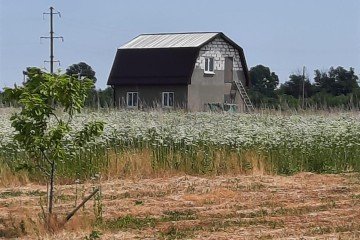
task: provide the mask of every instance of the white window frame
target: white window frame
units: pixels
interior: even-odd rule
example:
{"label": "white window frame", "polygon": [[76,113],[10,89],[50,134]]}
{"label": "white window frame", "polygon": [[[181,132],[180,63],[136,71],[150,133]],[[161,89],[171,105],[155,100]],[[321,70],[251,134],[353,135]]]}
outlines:
{"label": "white window frame", "polygon": [[[214,74],[214,72],[215,62],[213,57],[205,57],[204,66],[204,73],[210,74]],[[210,68],[211,64],[210,64],[212,61],[212,69]]]}
{"label": "white window frame", "polygon": [[[174,92],[162,92],[162,106],[166,108],[172,108],[174,107],[174,103],[175,97]],[[170,95],[172,95],[172,103],[170,100]],[[167,96],[166,102],[164,99],[166,94]],[[173,103],[172,104],[172,105],[169,104]]]}
{"label": "white window frame", "polygon": [[[128,108],[134,108],[138,107],[139,97],[139,96],[138,92],[127,92],[126,97],[126,103]],[[132,103],[130,106],[129,101],[129,96],[131,96],[131,101],[132,99],[131,103]],[[135,100],[134,96],[136,93],[136,104],[134,104],[134,98]]]}

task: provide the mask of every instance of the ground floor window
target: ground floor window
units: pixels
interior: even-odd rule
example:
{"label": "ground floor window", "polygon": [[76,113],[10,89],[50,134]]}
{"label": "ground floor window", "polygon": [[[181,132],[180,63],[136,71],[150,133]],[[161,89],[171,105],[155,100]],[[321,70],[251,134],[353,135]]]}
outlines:
{"label": "ground floor window", "polygon": [[163,107],[173,107],[174,105],[174,92],[163,92],[162,95],[162,103]]}
{"label": "ground floor window", "polygon": [[127,92],[127,107],[137,107],[138,105],[138,92]]}

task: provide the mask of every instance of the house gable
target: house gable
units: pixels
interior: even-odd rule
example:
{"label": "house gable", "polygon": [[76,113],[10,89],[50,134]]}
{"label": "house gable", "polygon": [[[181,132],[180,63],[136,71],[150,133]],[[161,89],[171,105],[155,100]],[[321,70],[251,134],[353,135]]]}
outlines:
{"label": "house gable", "polygon": [[232,45],[228,44],[225,40],[220,37],[217,37],[209,43],[204,46],[200,49],[199,54],[196,60],[195,67],[195,68],[199,68],[204,69],[205,67],[205,58],[209,57],[213,57],[214,59],[214,70],[224,70],[225,62],[225,58],[228,57],[232,57],[234,60],[234,70],[242,70],[243,68],[241,64],[239,53]]}
{"label": "house gable", "polygon": [[230,39],[223,34],[224,33],[219,33],[218,35],[206,43],[202,45],[199,50],[199,54],[196,60],[195,69],[205,69],[205,59],[209,57],[214,58],[214,70],[218,70],[223,71],[225,67],[225,58],[229,57],[233,58],[233,64],[234,62],[233,69],[235,71],[239,71],[243,72],[245,83],[244,81],[245,86],[250,86],[250,79],[247,65],[244,54],[243,49]]}

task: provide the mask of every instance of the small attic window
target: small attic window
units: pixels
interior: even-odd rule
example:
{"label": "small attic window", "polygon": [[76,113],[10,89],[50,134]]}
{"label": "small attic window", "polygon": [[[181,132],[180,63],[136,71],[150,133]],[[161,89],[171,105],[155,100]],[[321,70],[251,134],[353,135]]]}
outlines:
{"label": "small attic window", "polygon": [[210,57],[206,57],[205,60],[205,66],[204,73],[209,74],[214,74],[214,58]]}

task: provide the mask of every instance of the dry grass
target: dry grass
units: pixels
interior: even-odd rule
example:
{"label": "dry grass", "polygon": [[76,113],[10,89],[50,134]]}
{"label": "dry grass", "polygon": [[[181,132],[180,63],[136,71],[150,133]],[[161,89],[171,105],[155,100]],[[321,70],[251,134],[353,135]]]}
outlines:
{"label": "dry grass", "polygon": [[[46,195],[46,186],[28,184],[22,187],[8,188],[0,188],[0,237],[19,237],[25,239],[83,239],[91,234],[101,233],[101,239],[268,239],[341,239],[358,239],[360,235],[360,175],[320,175],[308,173],[301,173],[296,175],[287,177],[263,175],[232,175],[213,177],[180,176],[149,178],[130,177],[130,179],[104,181],[101,185],[103,213],[102,222],[94,226],[93,199],[64,227],[59,226],[53,234],[47,233],[42,224],[39,198]],[[58,224],[74,206],[76,187],[80,198],[92,190],[93,182],[75,185],[62,185],[57,187],[56,205],[57,221]]]}
{"label": "dry grass", "polygon": [[[178,169],[174,169],[166,165],[164,166],[158,166],[154,168],[152,165],[152,152],[148,149],[144,149],[140,150],[128,150],[119,154],[112,151],[107,155],[109,166],[105,168],[102,173],[102,178],[107,180],[122,179],[141,179],[165,177],[169,177],[183,175],[190,171],[183,166]],[[229,155],[224,158],[226,154],[223,152],[218,152],[215,157],[214,164],[214,171],[210,171],[203,174],[208,177],[225,174],[228,175],[249,174],[262,175],[268,173],[269,166],[266,166],[266,161],[265,157],[253,151],[249,151],[244,154],[242,161],[236,153],[229,153]],[[182,156],[169,154],[168,161],[174,158],[179,158]],[[246,163],[250,164],[248,168],[242,164]],[[197,153],[201,155],[203,153]]]}
{"label": "dry grass", "polygon": [[21,186],[30,182],[28,173],[25,171],[20,171],[16,172],[12,171],[6,166],[5,166],[0,163],[0,187],[12,187]]}

